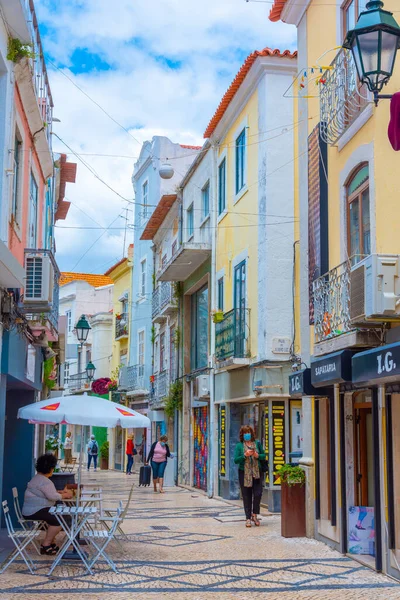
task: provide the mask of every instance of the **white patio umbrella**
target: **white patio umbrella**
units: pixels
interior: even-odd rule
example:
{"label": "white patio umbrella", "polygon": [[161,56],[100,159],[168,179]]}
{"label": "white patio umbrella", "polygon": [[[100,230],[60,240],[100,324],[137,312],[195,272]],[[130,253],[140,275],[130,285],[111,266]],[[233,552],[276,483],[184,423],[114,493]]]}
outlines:
{"label": "white patio umbrella", "polygon": [[[28,405],[19,409],[18,418],[29,420],[33,424],[66,424],[82,426],[82,442],[83,440],[83,426],[94,426],[112,428],[119,426],[123,428],[147,428],[150,424],[149,418],[123,405],[95,396],[90,396],[85,393],[81,395],[60,396]],[[83,448],[81,443],[78,474],[78,487],[81,481],[81,475]]]}

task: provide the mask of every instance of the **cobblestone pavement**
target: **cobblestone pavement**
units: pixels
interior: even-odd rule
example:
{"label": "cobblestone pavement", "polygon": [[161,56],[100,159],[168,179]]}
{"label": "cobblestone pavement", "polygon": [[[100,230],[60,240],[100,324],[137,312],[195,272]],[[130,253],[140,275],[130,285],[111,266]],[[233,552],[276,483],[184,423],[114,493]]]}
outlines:
{"label": "cobblestone pavement", "polygon": [[[155,593],[164,600],[232,600],[275,600],[353,600],[400,599],[400,585],[393,580],[366,568],[314,540],[281,538],[279,517],[264,514],[260,528],[245,529],[241,508],[178,488],[167,489],[164,495],[154,494],[152,488],[135,488],[129,516],[123,525],[129,539],[108,548],[117,564],[120,573],[115,574],[105,562],[98,563],[93,576],[86,574],[80,566],[63,563],[50,578],[46,576],[51,564],[51,559],[31,554],[38,564],[36,575],[30,575],[22,561],[13,564],[0,578],[0,600],[68,598],[131,600],[151,600]],[[101,483],[109,506],[126,499],[132,479],[116,472],[101,472],[96,474],[96,480]],[[89,481],[95,481],[93,472]]]}

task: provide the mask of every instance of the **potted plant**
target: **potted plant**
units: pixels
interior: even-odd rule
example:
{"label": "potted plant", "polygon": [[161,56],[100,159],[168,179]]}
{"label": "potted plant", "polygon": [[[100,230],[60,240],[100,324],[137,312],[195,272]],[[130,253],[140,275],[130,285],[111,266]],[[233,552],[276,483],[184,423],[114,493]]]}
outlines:
{"label": "potted plant", "polygon": [[222,310],[217,310],[212,313],[213,322],[215,323],[219,323],[222,322],[224,318],[224,314]]}
{"label": "potted plant", "polygon": [[45,445],[45,449],[46,453],[52,453],[56,456],[58,457],[58,451],[63,449],[63,445],[62,443],[57,436],[53,435],[48,435],[46,436]]}
{"label": "potted plant", "polygon": [[299,465],[284,464],[278,472],[281,479],[281,533],[282,537],[306,537],[306,532],[305,492],[305,486],[306,478],[304,470]]}
{"label": "potted plant", "polygon": [[101,445],[100,450],[101,462],[100,466],[101,470],[108,470],[109,466],[109,443],[110,442],[106,441]]}

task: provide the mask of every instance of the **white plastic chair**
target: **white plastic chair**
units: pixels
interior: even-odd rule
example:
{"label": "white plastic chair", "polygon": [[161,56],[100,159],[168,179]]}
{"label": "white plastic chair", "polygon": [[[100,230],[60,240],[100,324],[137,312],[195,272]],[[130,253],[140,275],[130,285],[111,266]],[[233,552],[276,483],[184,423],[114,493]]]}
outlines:
{"label": "white plastic chair", "polygon": [[[28,531],[39,530],[47,528],[47,524],[43,521],[35,521],[25,518],[22,514],[19,501],[18,491],[16,487],[12,488],[14,509],[17,519],[19,523],[23,530]],[[40,555],[40,545],[34,539],[32,542],[38,554]]]}
{"label": "white plastic chair", "polygon": [[3,501],[2,504],[3,511],[8,533],[8,537],[12,540],[15,546],[15,549],[8,558],[8,562],[3,565],[0,571],[1,574],[7,569],[18,556],[21,556],[29,570],[34,575],[35,565],[27,552],[27,546],[31,543],[33,544],[35,539],[40,535],[40,531],[38,531],[36,527],[35,529],[15,531],[12,523],[7,501]]}
{"label": "white plastic chair", "polygon": [[114,536],[120,520],[121,509],[118,509],[112,523],[111,528],[101,529],[83,529],[82,532],[81,537],[89,541],[96,551],[94,556],[89,563],[89,569],[91,569],[98,560],[102,556],[116,574],[118,572],[117,568],[113,560],[109,557],[105,551],[108,545],[112,540]]}

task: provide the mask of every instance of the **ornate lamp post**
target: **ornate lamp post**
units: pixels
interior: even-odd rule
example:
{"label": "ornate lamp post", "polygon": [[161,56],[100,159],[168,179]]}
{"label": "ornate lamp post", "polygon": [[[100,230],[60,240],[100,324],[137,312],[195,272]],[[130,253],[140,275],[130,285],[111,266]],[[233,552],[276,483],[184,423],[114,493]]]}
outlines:
{"label": "ornate lamp post", "polygon": [[382,98],[391,98],[391,95],[380,95],[383,86],[387,84],[393,72],[397,51],[400,46],[400,28],[392,13],[383,9],[383,2],[379,0],[369,0],[366,6],[366,11],[361,12],[354,30],[349,30],[343,44],[343,48],[351,50],[356,66],[359,79],[362,84],[366,84],[369,90],[373,93],[375,104]]}
{"label": "ornate lamp post", "polygon": [[[76,333],[77,339],[80,342],[81,350],[82,351],[83,344],[87,341],[88,335],[91,327],[84,314],[80,318],[76,324],[74,329]],[[78,373],[80,373],[81,365],[81,352],[78,351]]]}
{"label": "ornate lamp post", "polygon": [[89,380],[90,381],[92,381],[94,377],[96,368],[92,362],[90,360],[86,367],[86,373]]}

